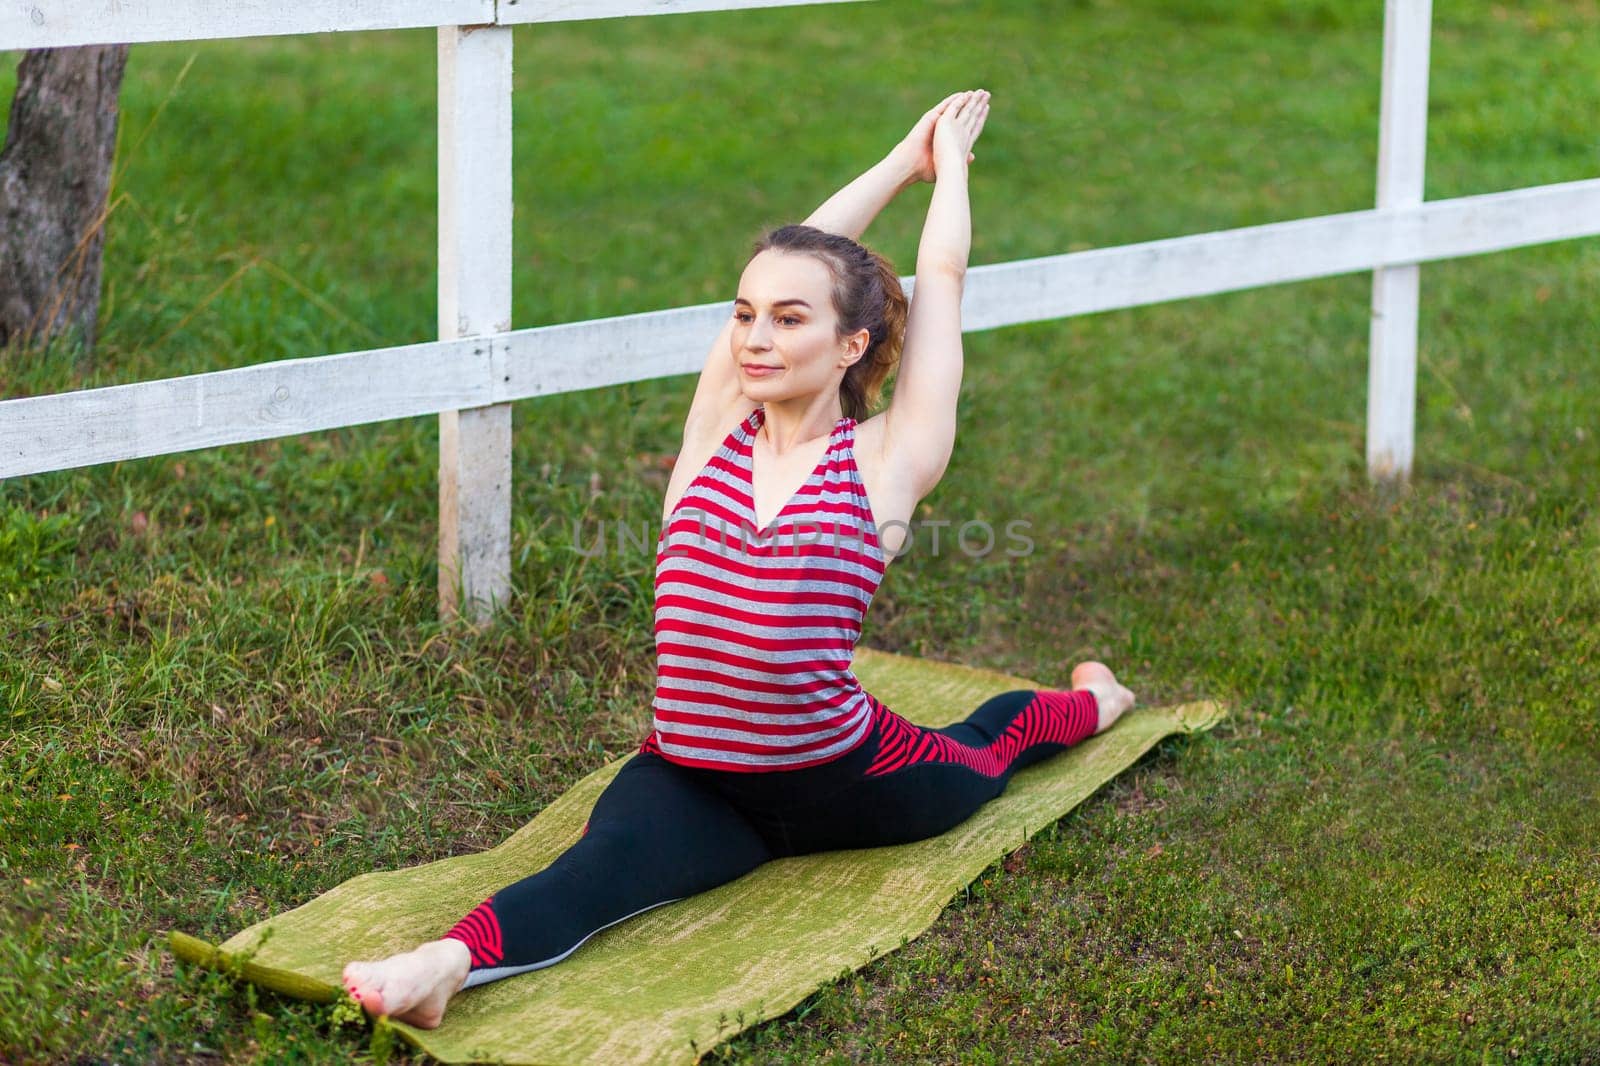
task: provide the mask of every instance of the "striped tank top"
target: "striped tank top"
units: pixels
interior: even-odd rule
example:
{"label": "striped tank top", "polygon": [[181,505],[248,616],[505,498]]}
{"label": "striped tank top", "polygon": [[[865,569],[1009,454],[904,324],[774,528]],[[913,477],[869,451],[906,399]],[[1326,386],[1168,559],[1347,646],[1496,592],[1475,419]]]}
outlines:
{"label": "striped tank top", "polygon": [[681,765],[744,772],[796,769],[828,762],[852,750],[869,737],[876,705],[850,670],[864,615],[885,573],[887,561],[854,456],[855,419],[837,419],[821,462],[764,531],[756,529],[752,472],[753,442],[765,419],[759,405],[728,435],[670,513],[658,541],[655,598],[657,669],[653,730],[640,747]]}

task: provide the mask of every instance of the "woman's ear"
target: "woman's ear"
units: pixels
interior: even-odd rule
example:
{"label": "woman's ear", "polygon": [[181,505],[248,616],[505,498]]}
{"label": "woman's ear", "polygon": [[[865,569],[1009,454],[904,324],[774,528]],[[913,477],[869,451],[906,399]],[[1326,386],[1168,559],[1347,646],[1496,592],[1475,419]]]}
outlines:
{"label": "woman's ear", "polygon": [[845,354],[848,359],[846,366],[853,365],[863,357],[870,343],[871,335],[868,329],[864,328],[846,338],[846,347]]}

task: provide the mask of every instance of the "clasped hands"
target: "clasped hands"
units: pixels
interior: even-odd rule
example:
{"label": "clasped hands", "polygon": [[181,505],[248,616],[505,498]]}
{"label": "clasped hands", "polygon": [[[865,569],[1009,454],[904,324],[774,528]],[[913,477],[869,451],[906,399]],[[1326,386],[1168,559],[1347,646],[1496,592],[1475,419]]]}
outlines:
{"label": "clasped hands", "polygon": [[911,182],[935,182],[940,171],[947,173],[956,168],[963,168],[976,158],[970,150],[981,132],[989,110],[990,93],[985,89],[953,93],[924,114],[903,140],[890,151],[888,158],[910,176]]}

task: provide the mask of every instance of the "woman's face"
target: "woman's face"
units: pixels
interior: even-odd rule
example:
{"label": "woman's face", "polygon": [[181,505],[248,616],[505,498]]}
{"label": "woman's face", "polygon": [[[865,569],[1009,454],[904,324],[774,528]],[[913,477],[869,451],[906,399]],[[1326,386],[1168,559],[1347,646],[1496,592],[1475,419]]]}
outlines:
{"label": "woman's face", "polygon": [[[741,277],[733,311],[734,319],[730,348],[745,396],[760,401],[808,396],[828,389],[836,392],[844,372],[864,348],[867,330],[843,341],[837,337],[837,318],[831,298],[832,281],[826,266],[816,257],[767,249],[752,259]],[[757,367],[777,368],[759,373]]]}

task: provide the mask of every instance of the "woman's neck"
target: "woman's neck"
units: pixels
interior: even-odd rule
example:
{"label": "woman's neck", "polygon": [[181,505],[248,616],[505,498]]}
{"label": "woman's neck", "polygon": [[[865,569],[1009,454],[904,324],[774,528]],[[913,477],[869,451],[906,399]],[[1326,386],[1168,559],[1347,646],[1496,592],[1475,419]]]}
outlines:
{"label": "woman's neck", "polygon": [[822,403],[819,399],[767,402],[761,404],[763,412],[761,433],[768,449],[774,455],[783,456],[798,448],[803,448],[820,437],[828,437],[843,414],[836,397],[828,403]]}

